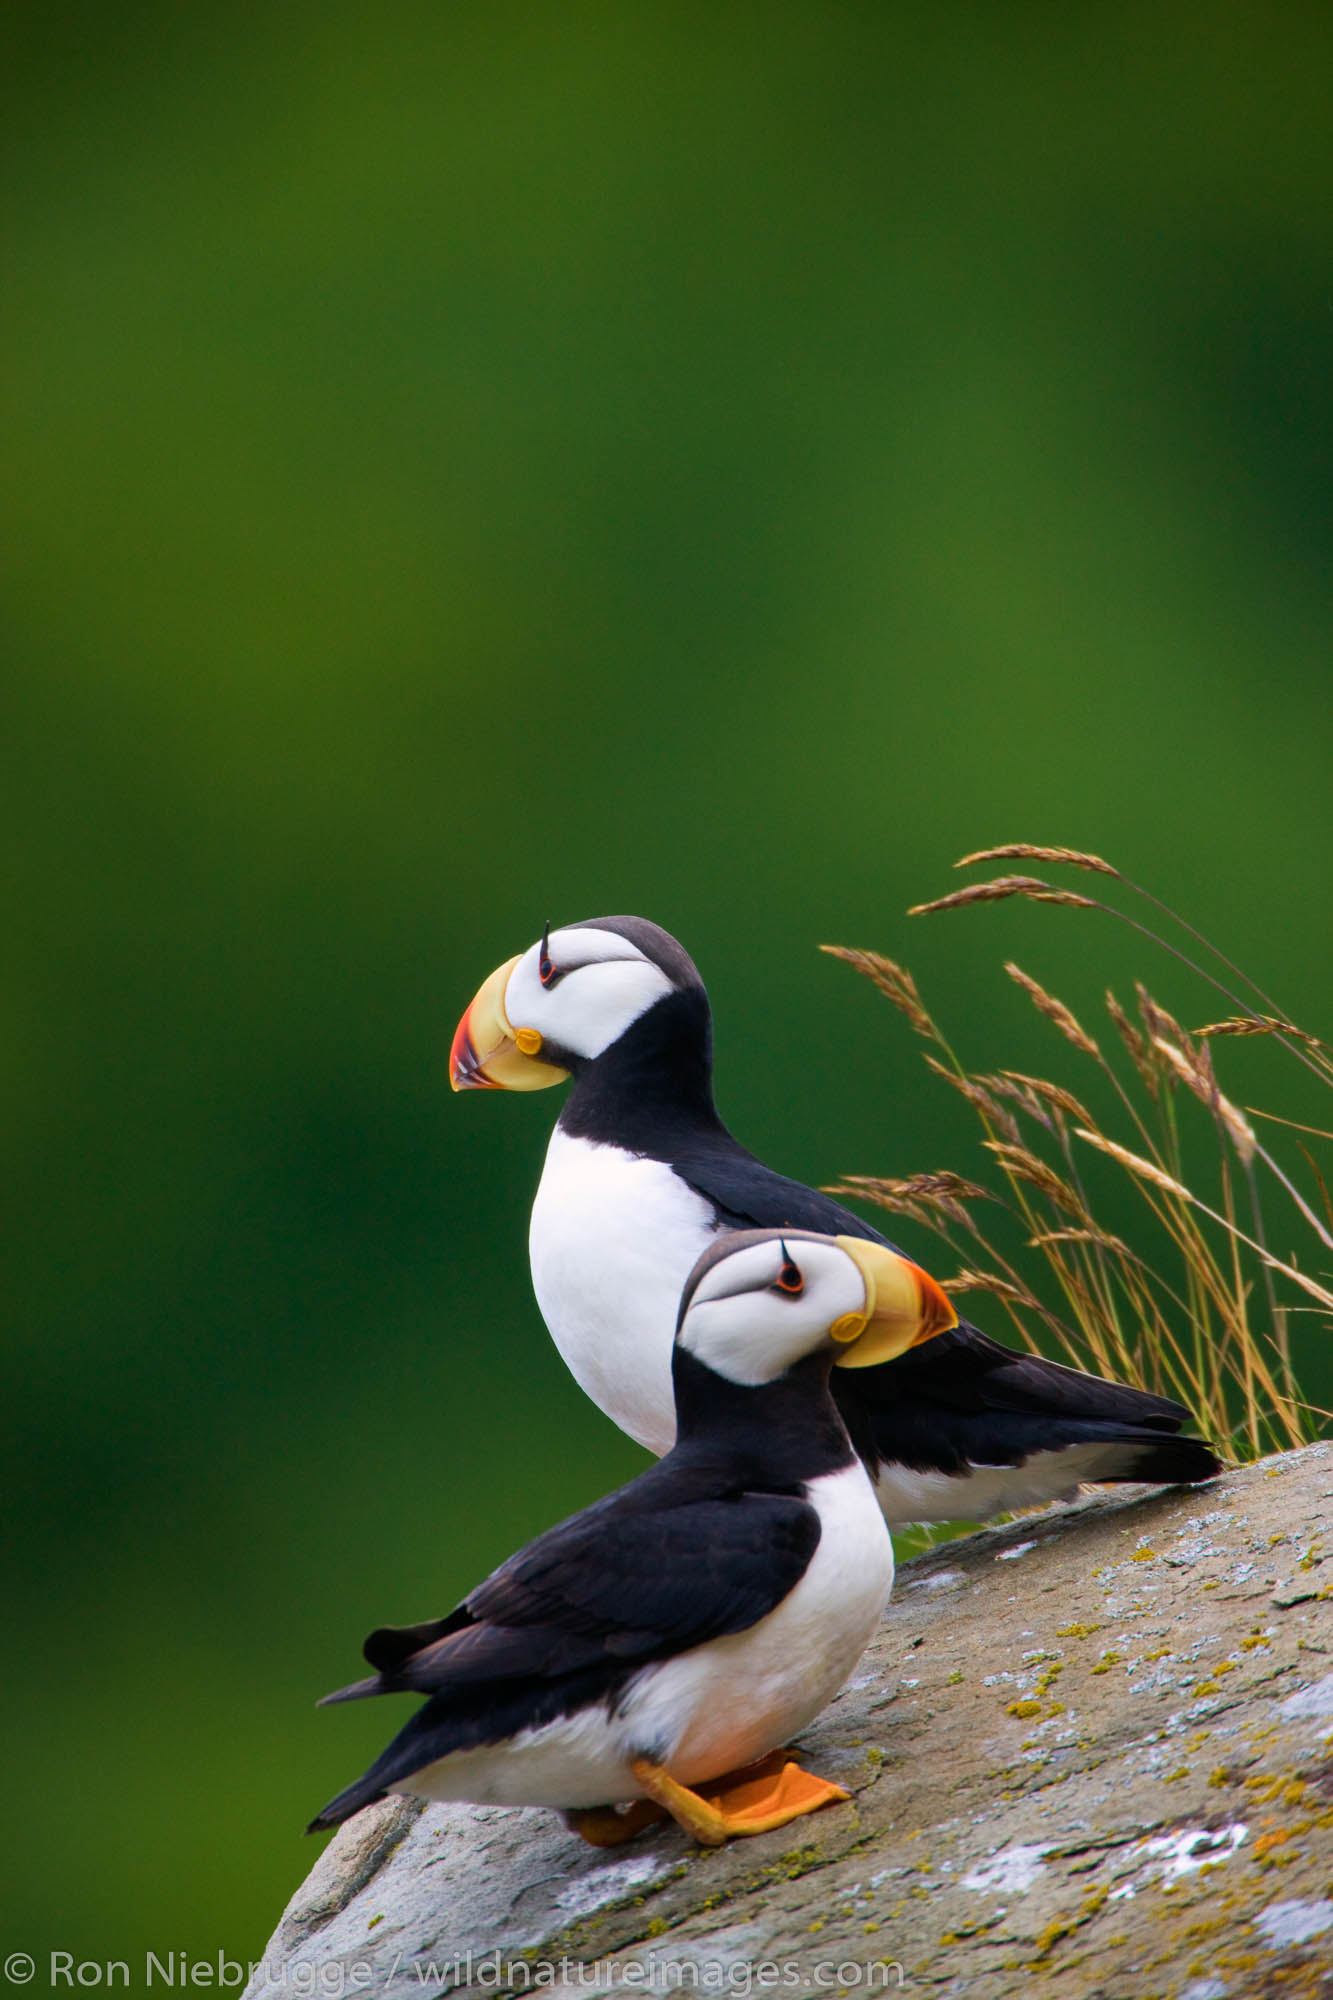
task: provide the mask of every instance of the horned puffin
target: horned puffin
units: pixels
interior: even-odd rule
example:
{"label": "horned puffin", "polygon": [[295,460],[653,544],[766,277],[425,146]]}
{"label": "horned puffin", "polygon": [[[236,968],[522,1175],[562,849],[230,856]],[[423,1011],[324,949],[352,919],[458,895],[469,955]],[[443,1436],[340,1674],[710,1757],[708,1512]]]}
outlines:
{"label": "horned puffin", "polygon": [[[773,1171],[740,1145],[720,1119],[713,1099],[711,1016],[705,987],[690,956],[670,934],[643,918],[613,915],[553,930],[488,976],[457,1026],[449,1065],[454,1089],[532,1090],[574,1079],[552,1135],[530,1222],[530,1261],[537,1302],[559,1351],[585,1392],[630,1436],[660,1455],[674,1438],[670,1361],[676,1303],[685,1275],[720,1230],[794,1227],[888,1241],[832,1198]],[[1069,1495],[1085,1482],[1192,1483],[1212,1478],[1221,1465],[1205,1441],[1179,1434],[1189,1412],[1169,1399],[1005,1347],[963,1320],[951,1333],[880,1368],[835,1376],[835,1396],[853,1441],[868,1467],[889,1525],[990,1516]]]}
{"label": "horned puffin", "polygon": [[668,1814],[705,1845],[765,1831],[849,1794],[774,1752],[815,1717],[850,1673],[879,1620],[893,1585],[893,1547],[874,1492],[828,1389],[831,1367],[869,1367],[955,1324],[949,1300],[927,1274],[875,1241],[763,1229],[720,1235],[698,1260],[684,1287],[670,1362],[678,1426],[672,1450],[630,1484],[547,1532],[501,1566],[444,1619],[371,1634],[363,1651],[375,1675],[325,1698],[332,1702],[403,1691],[428,1697],[368,1772],[323,1809],[309,1830],[333,1827],[389,1791],[429,1799],[557,1807],[593,1845],[612,1845]]}

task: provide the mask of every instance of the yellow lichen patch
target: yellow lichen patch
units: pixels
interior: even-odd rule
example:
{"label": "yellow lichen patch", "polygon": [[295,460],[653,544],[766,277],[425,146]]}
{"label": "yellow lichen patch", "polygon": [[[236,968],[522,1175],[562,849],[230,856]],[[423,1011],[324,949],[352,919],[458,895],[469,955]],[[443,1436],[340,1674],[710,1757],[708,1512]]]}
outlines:
{"label": "yellow lichen patch", "polygon": [[1224,1659],[1215,1666],[1212,1671],[1214,1677],[1236,1670],[1238,1662],[1232,1659]]}
{"label": "yellow lichen patch", "polygon": [[1203,1591],[1212,1591],[1220,1588],[1220,1582],[1217,1580],[1211,1580],[1203,1583],[1201,1587]]}
{"label": "yellow lichen patch", "polygon": [[1121,1654],[1112,1650],[1104,1653],[1096,1666],[1091,1669],[1093,1674],[1103,1674],[1111,1671],[1113,1667],[1121,1663],[1123,1658]]}
{"label": "yellow lichen patch", "polygon": [[1057,1701],[1051,1703],[1047,1709],[1047,1719],[1051,1719],[1067,1712],[1063,1703]]}
{"label": "yellow lichen patch", "polygon": [[[1062,1628],[1058,1628],[1055,1636],[1080,1639],[1090,1636],[1101,1629],[1099,1625],[1076,1622]],[[1094,1571],[1094,1575],[1101,1573]]]}
{"label": "yellow lichen patch", "polygon": [[1233,1774],[1226,1764],[1218,1766],[1211,1772],[1207,1781],[1210,1788],[1222,1788],[1233,1782]]}
{"label": "yellow lichen patch", "polygon": [[1091,1891],[1077,1911],[1066,1917],[1054,1919],[1039,1935],[1035,1942],[1034,1956],[1038,1959],[1046,1957],[1061,1939],[1071,1935],[1090,1920],[1107,1901],[1109,1890],[1100,1889]]}
{"label": "yellow lichen patch", "polygon": [[1261,1647],[1269,1647],[1272,1643],[1272,1639],[1262,1633],[1254,1632],[1240,1640],[1240,1649],[1249,1652]]}
{"label": "yellow lichen patch", "polygon": [[1137,1563],[1149,1562],[1157,1559],[1157,1552],[1150,1547],[1144,1546],[1133,1551],[1130,1559]]}
{"label": "yellow lichen patch", "polygon": [[1041,1702],[1030,1699],[1024,1699],[1008,1704],[1005,1712],[1009,1715],[1017,1718],[1024,1719],[1041,1713]]}
{"label": "yellow lichen patch", "polygon": [[1153,1664],[1172,1656],[1170,1648],[1161,1648],[1144,1655],[1144,1664]]}
{"label": "yellow lichen patch", "polygon": [[1209,1678],[1195,1683],[1191,1691],[1193,1697],[1207,1696],[1221,1692],[1217,1681]]}
{"label": "yellow lichen patch", "polygon": [[1174,1783],[1189,1777],[1189,1767],[1183,1766],[1164,1776],[1162,1783]]}

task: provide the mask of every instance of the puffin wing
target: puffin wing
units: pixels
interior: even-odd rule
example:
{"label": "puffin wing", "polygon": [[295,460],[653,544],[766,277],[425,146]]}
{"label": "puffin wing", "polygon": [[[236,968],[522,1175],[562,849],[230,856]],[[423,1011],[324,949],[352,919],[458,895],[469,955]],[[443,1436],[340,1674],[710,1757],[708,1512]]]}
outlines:
{"label": "puffin wing", "polygon": [[729,1228],[801,1228],[825,1234],[851,1234],[886,1244],[892,1250],[899,1251],[881,1232],[828,1195],[775,1172],[735,1142],[725,1148],[702,1147],[677,1154],[669,1161],[674,1173],[717,1209],[721,1226]]}
{"label": "puffin wing", "polygon": [[[1038,1419],[1127,1424],[1142,1430],[1175,1433],[1190,1413],[1171,1398],[1093,1376],[1033,1354],[1009,1348],[965,1321],[879,1367],[855,1371],[854,1378],[835,1370],[834,1390],[859,1449],[875,1411],[886,1417],[906,1402],[931,1404],[943,1413],[1003,1412]],[[718,1210],[721,1223],[726,1227],[795,1228],[865,1237],[906,1255],[880,1231],[829,1196],[776,1173],[737,1145],[734,1150],[697,1149],[671,1161],[675,1172]]]}
{"label": "puffin wing", "polygon": [[[673,1505],[637,1504],[637,1483],[547,1532],[499,1568],[445,1618],[419,1626],[378,1629],[363,1648],[377,1675],[325,1698],[329,1702],[407,1690],[441,1697],[484,1682],[549,1679],[603,1665],[616,1670],[673,1655],[756,1624],[782,1601],[804,1573],[820,1538],[817,1510],[797,1494],[738,1491],[702,1494]],[[667,1484],[670,1467],[644,1474],[642,1483]]]}
{"label": "puffin wing", "polygon": [[816,1509],[795,1493],[706,1491],[677,1505],[652,1505],[637,1488],[660,1494],[677,1484],[670,1467],[658,1467],[601,1503],[548,1532],[492,1574],[460,1607],[436,1624],[377,1631],[366,1644],[367,1657],[382,1670],[374,1677],[327,1698],[334,1701],[390,1692],[418,1692],[429,1696],[362,1778],[337,1795],[312,1822],[309,1831],[333,1827],[425,1767],[453,1753],[514,1741],[568,1715],[607,1701],[642,1667],[751,1626],[776,1607],[803,1575],[821,1537]]}

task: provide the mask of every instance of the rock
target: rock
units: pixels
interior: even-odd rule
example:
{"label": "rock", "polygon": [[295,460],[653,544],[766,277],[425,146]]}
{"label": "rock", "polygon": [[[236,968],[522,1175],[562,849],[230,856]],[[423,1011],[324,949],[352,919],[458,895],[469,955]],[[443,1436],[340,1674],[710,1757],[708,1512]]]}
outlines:
{"label": "rock", "polygon": [[459,1988],[504,1992],[551,1986],[588,1995],[638,1987],[709,1992],[929,1990],[1003,2000],[1047,1981],[1066,2000],[1247,2000],[1258,1993],[1327,1994],[1333,1944],[1333,1574],[1318,1567],[1333,1542],[1333,1446],[1323,1443],[1225,1475],[1207,1489],[1105,1491],[945,1545],[905,1565],[883,1627],[848,1686],[802,1740],[809,1766],[838,1779],[855,1799],[771,1834],[703,1852],[672,1827],[608,1853],[585,1848],[552,1813],[386,1801],[340,1830],[293,1899],[247,1992],[255,2000],[366,1991],[390,2000]]}

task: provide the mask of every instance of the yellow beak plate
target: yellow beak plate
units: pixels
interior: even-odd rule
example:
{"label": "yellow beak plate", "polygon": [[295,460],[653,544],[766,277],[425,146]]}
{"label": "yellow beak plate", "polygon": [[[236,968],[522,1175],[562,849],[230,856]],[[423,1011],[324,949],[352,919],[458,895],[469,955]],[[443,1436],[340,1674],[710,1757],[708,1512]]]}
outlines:
{"label": "yellow beak plate", "polygon": [[878,1365],[958,1324],[958,1315],[937,1281],[919,1266],[882,1245],[865,1239],[839,1235],[835,1240],[861,1271],[867,1291],[864,1314],[847,1314],[829,1330],[842,1349],[836,1358],[839,1366],[855,1368]]}
{"label": "yellow beak plate", "polygon": [[539,1060],[541,1037],[534,1029],[513,1029],[505,1012],[504,997],[510,976],[520,959],[515,955],[487,977],[457,1026],[451,1047],[450,1076],[453,1090],[474,1089],[539,1090],[566,1079],[570,1073],[565,1068]]}

